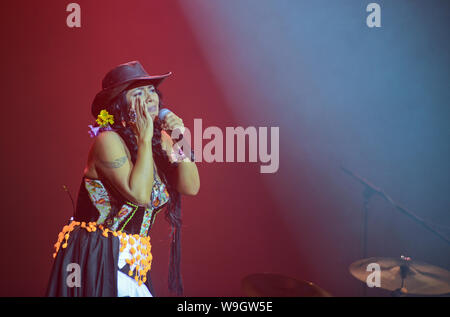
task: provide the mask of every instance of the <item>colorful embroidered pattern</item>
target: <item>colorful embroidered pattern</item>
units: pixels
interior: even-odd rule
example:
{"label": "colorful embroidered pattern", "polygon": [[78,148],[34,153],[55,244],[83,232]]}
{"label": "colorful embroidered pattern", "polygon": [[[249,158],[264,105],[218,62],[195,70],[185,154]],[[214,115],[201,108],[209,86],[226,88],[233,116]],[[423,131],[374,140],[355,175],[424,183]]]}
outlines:
{"label": "colorful embroidered pattern", "polygon": [[[149,229],[154,222],[157,214],[161,209],[163,205],[169,201],[170,197],[165,184],[158,180],[155,175],[153,190],[151,196],[151,205],[146,208],[139,235],[144,237],[148,235]],[[111,211],[111,205],[108,192],[100,180],[85,178],[85,185],[91,200],[94,205],[99,212],[98,224],[104,224],[105,220]],[[112,223],[108,223],[107,226],[112,230],[123,230],[123,229],[136,211],[138,206],[130,202],[126,202],[121,208],[118,213],[113,219]],[[126,218],[127,220],[123,223]]]}
{"label": "colorful embroidered pattern", "polygon": [[168,202],[170,197],[166,187],[162,182],[155,178],[155,183],[153,188],[151,200],[152,208],[147,208],[144,215],[140,232],[140,236],[147,236],[149,228],[152,226],[156,218],[156,215],[161,211],[161,207]]}
{"label": "colorful embroidered pattern", "polygon": [[[122,206],[117,216],[115,216],[113,222],[110,226],[112,230],[117,230],[117,229],[122,222],[127,218],[130,213],[134,214],[138,207],[138,206],[133,204],[129,202],[128,202]],[[123,229],[127,223],[127,221],[125,224],[121,226],[121,230],[123,230]],[[132,218],[130,216],[130,218],[128,220]]]}
{"label": "colorful embroidered pattern", "polygon": [[100,180],[91,179],[85,178],[85,186],[90,196],[92,202],[99,212],[99,217],[97,220],[97,224],[103,224],[109,213],[111,209],[110,199],[108,193],[104,187]]}

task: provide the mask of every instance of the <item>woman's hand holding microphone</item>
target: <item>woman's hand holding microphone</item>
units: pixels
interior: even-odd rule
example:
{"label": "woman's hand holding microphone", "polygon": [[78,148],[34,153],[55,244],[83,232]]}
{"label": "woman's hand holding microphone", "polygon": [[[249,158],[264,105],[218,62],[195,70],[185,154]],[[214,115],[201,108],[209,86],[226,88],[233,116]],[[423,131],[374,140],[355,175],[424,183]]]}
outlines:
{"label": "woman's hand holding microphone", "polygon": [[[169,133],[171,133],[176,129],[180,130],[180,134],[183,134],[185,129],[184,124],[182,119],[169,110],[167,109],[161,109],[159,114],[160,118],[162,121],[162,129],[168,132]],[[160,117],[162,116],[163,118]]]}
{"label": "woman's hand holding microphone", "polygon": [[[193,156],[189,155],[186,155],[180,147],[178,143],[181,139],[182,135],[185,131],[183,120],[168,109],[161,109],[159,116],[162,121],[162,129],[168,131],[167,133],[162,133],[163,139],[163,148],[166,152],[169,158],[169,161],[173,163],[176,162],[189,161],[193,161]],[[189,151],[191,150],[185,148],[186,144],[183,141],[183,149]],[[179,130],[179,134],[174,133],[175,130]],[[174,141],[177,142],[174,145]]]}

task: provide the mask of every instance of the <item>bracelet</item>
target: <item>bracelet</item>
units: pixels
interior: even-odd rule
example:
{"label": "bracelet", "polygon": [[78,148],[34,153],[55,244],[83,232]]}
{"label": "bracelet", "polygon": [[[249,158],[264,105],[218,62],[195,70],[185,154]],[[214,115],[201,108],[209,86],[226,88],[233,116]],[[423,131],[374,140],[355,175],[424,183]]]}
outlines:
{"label": "bracelet", "polygon": [[195,150],[191,149],[190,158],[183,152],[181,148],[178,151],[178,153],[173,152],[172,155],[172,164],[177,167],[181,161],[185,161],[190,159],[191,162],[195,162],[195,158],[194,151]]}

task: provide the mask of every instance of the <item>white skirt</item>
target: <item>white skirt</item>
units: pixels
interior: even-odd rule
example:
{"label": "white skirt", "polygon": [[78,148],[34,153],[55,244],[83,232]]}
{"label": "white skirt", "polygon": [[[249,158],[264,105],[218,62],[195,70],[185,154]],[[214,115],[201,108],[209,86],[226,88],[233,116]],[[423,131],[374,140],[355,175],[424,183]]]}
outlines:
{"label": "white skirt", "polygon": [[[118,293],[118,297],[153,297],[151,293],[145,284],[139,285],[137,281],[134,278],[127,275],[120,271],[118,271],[117,281]],[[118,265],[119,269],[123,268],[126,264],[126,259],[131,259],[131,255],[129,252],[129,246],[123,252],[119,252],[119,256]]]}
{"label": "white skirt", "polygon": [[152,297],[152,295],[145,284],[140,285],[136,282],[134,278],[132,278],[120,271],[118,271],[117,284],[118,282],[118,297]]}

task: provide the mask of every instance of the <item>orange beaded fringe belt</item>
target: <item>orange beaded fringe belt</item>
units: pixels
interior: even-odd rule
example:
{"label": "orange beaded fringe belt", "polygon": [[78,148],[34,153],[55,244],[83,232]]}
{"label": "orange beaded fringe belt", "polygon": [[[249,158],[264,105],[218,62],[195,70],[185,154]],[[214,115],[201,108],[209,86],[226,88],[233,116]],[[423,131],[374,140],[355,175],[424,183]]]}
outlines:
{"label": "orange beaded fringe belt", "polygon": [[109,234],[120,239],[120,252],[124,252],[128,251],[131,256],[124,261],[129,265],[130,269],[128,273],[130,277],[134,274],[134,278],[140,286],[147,281],[147,273],[151,268],[152,259],[150,237],[143,237],[136,234],[132,235],[119,231],[113,231],[107,228],[104,228],[103,225],[98,225],[94,222],[83,222],[73,221],[68,225],[64,226],[62,230],[58,235],[58,240],[54,245],[56,252],[52,255],[55,259],[60,248],[66,249],[67,247],[71,232],[78,226],[83,229],[89,232],[95,232],[97,229],[102,230],[102,234],[105,238],[109,238]]}

